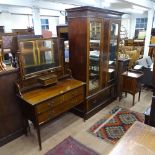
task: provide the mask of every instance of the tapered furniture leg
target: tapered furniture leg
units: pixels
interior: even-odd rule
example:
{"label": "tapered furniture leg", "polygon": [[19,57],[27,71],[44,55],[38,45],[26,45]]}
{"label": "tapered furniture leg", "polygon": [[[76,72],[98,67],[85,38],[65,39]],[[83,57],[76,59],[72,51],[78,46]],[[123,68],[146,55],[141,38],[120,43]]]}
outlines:
{"label": "tapered furniture leg", "polygon": [[141,89],[139,92],[138,101],[140,101]]}
{"label": "tapered furniture leg", "polygon": [[135,96],[134,94],[133,97],[133,105],[134,107]]}
{"label": "tapered furniture leg", "polygon": [[125,97],[127,97],[127,92],[125,92]]}
{"label": "tapered furniture leg", "polygon": [[29,124],[27,118],[25,121],[24,119],[24,125],[25,135],[28,136],[28,134]]}
{"label": "tapered furniture leg", "polygon": [[40,130],[39,126],[36,127],[38,139],[39,147],[39,149],[42,150],[41,140],[40,131]]}

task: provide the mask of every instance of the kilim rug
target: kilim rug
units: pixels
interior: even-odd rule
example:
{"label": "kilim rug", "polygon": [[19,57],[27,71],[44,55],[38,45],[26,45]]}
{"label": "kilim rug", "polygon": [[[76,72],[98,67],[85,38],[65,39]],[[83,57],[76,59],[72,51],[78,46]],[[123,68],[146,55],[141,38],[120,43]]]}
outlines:
{"label": "kilim rug", "polygon": [[117,143],[117,142],[124,134],[132,125],[135,121],[145,122],[144,121],[144,115],[140,113],[132,111],[131,110],[119,107],[116,107],[108,114],[102,119],[100,120],[91,127],[88,131],[94,135],[99,138],[107,141],[112,143],[113,144]]}
{"label": "kilim rug", "polygon": [[99,155],[99,154],[87,147],[71,137],[68,137],[52,149],[48,151],[45,155]]}

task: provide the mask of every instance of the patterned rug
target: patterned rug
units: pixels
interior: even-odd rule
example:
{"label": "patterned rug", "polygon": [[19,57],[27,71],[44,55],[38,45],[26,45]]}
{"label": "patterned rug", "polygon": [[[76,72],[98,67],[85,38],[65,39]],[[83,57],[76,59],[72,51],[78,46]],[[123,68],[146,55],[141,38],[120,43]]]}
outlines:
{"label": "patterned rug", "polygon": [[45,155],[99,155],[99,154],[89,148],[77,141],[71,137],[68,137],[52,149],[48,151]]}
{"label": "patterned rug", "polygon": [[88,131],[99,138],[103,140],[107,140],[107,141],[112,143],[113,144],[117,143],[117,142],[124,134],[132,125],[135,121],[145,122],[144,121],[144,115],[137,112],[131,111],[131,110],[119,107],[115,107],[113,110],[102,119],[100,120],[91,127]]}

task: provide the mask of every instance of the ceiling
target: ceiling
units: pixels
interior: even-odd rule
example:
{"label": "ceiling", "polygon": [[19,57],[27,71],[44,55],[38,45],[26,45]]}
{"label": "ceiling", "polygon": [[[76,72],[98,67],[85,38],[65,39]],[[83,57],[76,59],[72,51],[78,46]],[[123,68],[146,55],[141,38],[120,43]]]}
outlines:
{"label": "ceiling", "polygon": [[[144,13],[145,11],[152,10],[152,9],[155,10],[155,0],[115,0],[24,0],[26,1],[20,0],[0,0],[0,5],[4,10],[4,6],[7,7],[29,7],[27,8],[37,7],[42,9],[57,10],[61,11],[65,11],[65,9],[80,6],[86,6],[86,5],[104,8],[113,10],[120,11],[126,13]],[[136,7],[137,5],[138,7],[138,8]]]}
{"label": "ceiling", "polygon": [[154,10],[155,8],[155,0],[138,0],[140,1],[134,0],[45,0],[43,1],[50,2],[48,1],[58,3],[69,4],[75,6],[80,6],[89,5],[103,8],[110,9],[127,13],[144,13],[144,12],[149,10],[152,9]]}

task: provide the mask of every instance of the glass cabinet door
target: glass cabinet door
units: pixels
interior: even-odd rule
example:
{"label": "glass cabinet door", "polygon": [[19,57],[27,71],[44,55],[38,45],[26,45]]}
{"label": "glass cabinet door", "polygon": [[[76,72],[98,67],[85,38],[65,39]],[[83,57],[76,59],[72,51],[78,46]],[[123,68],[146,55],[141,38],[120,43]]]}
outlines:
{"label": "glass cabinet door", "polygon": [[119,33],[119,24],[117,23],[111,23],[110,28],[110,36],[109,51],[109,60],[108,75],[108,82],[115,80],[116,76],[116,70],[117,54],[118,41],[119,35],[118,37]]}
{"label": "glass cabinet door", "polygon": [[101,20],[97,21],[90,21],[90,32],[89,36],[90,34],[89,47],[89,92],[93,91],[99,88],[100,84],[100,56],[101,46],[100,48],[101,44],[101,34],[102,28],[101,30],[102,22]]}

